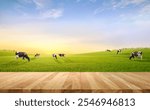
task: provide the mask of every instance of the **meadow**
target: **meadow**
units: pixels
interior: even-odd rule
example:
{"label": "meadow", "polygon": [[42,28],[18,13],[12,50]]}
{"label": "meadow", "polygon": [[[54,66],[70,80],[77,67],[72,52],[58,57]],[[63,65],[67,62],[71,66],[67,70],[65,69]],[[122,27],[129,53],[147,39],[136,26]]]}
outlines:
{"label": "meadow", "polygon": [[[150,72],[150,48],[132,48],[128,49],[123,49],[122,53],[118,54],[116,54],[116,49],[111,52],[102,51],[96,52],[87,53],[79,54],[73,54],[67,55],[64,57],[58,57],[58,59],[56,59],[52,58],[51,54],[43,55],[42,55],[38,58],[34,58],[34,54],[29,54],[31,61],[29,62],[26,60],[22,60],[21,58],[17,59],[15,57],[15,52],[13,51],[4,50],[0,50],[0,72]],[[143,60],[141,60],[137,58],[134,59],[136,60],[129,60],[130,52],[138,50],[137,51],[139,50],[143,52]]]}

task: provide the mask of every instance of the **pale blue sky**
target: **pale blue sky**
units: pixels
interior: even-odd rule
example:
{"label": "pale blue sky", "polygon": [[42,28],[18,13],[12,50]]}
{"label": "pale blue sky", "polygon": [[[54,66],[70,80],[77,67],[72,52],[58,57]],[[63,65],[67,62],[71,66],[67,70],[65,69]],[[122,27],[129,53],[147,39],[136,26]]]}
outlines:
{"label": "pale blue sky", "polygon": [[71,52],[78,52],[104,50],[108,48],[111,49],[127,47],[150,47],[150,0],[0,0],[0,46],[2,50],[3,48],[10,49],[35,49],[33,50],[40,49],[45,51],[50,49],[59,51],[63,50]]}

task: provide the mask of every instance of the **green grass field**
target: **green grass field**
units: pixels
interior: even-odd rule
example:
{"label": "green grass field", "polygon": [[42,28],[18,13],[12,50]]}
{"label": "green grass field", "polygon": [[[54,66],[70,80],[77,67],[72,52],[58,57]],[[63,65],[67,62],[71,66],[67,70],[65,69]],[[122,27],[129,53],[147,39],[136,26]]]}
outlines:
{"label": "green grass field", "polygon": [[[60,58],[59,56],[57,60],[51,57],[51,55],[41,55],[40,58],[34,58],[34,55],[30,55],[28,56],[32,59],[31,60],[29,63],[27,60],[22,60],[21,58],[17,60],[15,57],[14,53],[16,52],[12,51],[0,50],[0,72],[150,72],[150,48],[135,48],[131,49],[125,49],[118,55],[116,54],[116,50],[114,50],[111,52],[104,52],[106,51],[100,52],[88,53],[82,54],[66,55],[66,57],[64,58]],[[139,50],[143,52],[143,60],[138,59],[138,58],[134,60],[129,60],[130,53],[135,50]]]}

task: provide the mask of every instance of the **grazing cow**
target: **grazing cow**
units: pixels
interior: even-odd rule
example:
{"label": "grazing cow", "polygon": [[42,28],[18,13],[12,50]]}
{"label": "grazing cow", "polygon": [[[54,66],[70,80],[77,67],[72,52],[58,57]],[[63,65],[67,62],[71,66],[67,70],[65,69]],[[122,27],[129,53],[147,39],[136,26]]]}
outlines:
{"label": "grazing cow", "polygon": [[105,51],[110,52],[112,51],[108,49]]}
{"label": "grazing cow", "polygon": [[36,58],[40,57],[40,54],[36,53],[35,55],[35,59]]}
{"label": "grazing cow", "polygon": [[66,55],[64,54],[57,54],[61,57],[64,57]]}
{"label": "grazing cow", "polygon": [[25,57],[29,62],[30,60],[30,59],[27,54],[28,53],[22,52],[16,52],[15,54],[17,59],[20,57],[22,57],[24,61]]}
{"label": "grazing cow", "polygon": [[132,57],[134,60],[135,57],[139,57],[142,61],[142,54],[144,54],[140,51],[134,51],[136,52],[132,52],[129,58],[131,61]]}
{"label": "grazing cow", "polygon": [[119,49],[117,50],[117,54],[121,53],[121,51],[123,50]]}
{"label": "grazing cow", "polygon": [[56,54],[52,54],[52,57],[57,59],[57,55]]}

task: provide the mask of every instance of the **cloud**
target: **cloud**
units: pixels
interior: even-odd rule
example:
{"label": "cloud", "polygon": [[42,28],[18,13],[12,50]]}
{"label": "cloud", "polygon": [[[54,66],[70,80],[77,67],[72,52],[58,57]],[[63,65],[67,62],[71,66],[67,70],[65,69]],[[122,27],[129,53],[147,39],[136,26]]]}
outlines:
{"label": "cloud", "polygon": [[43,8],[46,2],[46,0],[32,0],[34,4],[35,4],[38,9],[39,9]]}
{"label": "cloud", "polygon": [[[130,5],[134,5],[132,6],[136,5],[135,6],[139,5],[139,6],[147,3],[147,0],[121,0],[119,1],[115,0],[111,0],[107,2],[105,0],[102,4],[101,2],[102,5],[98,7],[98,8],[94,10],[94,15],[97,14],[101,13],[102,12],[108,10],[106,11],[110,10],[114,10],[119,9],[117,10],[124,8],[126,8]],[[95,0],[90,0],[93,1],[97,1]],[[149,6],[148,8],[145,10],[148,10]]]}
{"label": "cloud", "polygon": [[58,18],[62,16],[63,16],[63,11],[65,10],[61,9],[51,9],[51,10],[43,12],[42,15],[43,18]]}
{"label": "cloud", "polygon": [[[32,19],[48,19],[52,18],[55,19],[60,17],[64,15],[63,14],[64,10],[60,8],[53,8],[47,5],[47,3],[49,3],[52,1],[50,0],[18,0],[19,2],[19,4],[15,5],[15,8],[18,13],[27,18]],[[32,5],[33,10],[36,12],[33,16],[30,12],[31,11],[26,11],[27,5],[30,5],[28,4]]]}
{"label": "cloud", "polygon": [[104,11],[106,9],[102,8],[98,8],[94,11],[94,15],[98,14]]}
{"label": "cloud", "polygon": [[22,4],[34,4],[35,5],[37,9],[41,9],[42,8],[47,4],[48,0],[18,0],[18,2],[20,2]]}
{"label": "cloud", "polygon": [[82,0],[76,0],[77,3],[81,1]]}
{"label": "cloud", "polygon": [[90,2],[94,2],[93,3],[97,1],[98,0],[89,0]]}
{"label": "cloud", "polygon": [[143,13],[145,15],[146,14],[150,14],[150,4],[146,5],[140,10],[140,12],[143,16]]}
{"label": "cloud", "polygon": [[147,0],[122,0],[119,2],[113,0],[112,5],[113,8],[124,8],[129,5],[139,5],[145,2]]}
{"label": "cloud", "polygon": [[20,3],[24,3],[28,4],[32,3],[32,0],[16,0]]}
{"label": "cloud", "polygon": [[[91,2],[95,3],[97,0],[89,0],[89,2]],[[81,1],[82,0],[76,0],[77,3]]]}
{"label": "cloud", "polygon": [[126,4],[126,5],[131,4],[140,4],[146,1],[144,0],[124,0]]}

